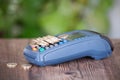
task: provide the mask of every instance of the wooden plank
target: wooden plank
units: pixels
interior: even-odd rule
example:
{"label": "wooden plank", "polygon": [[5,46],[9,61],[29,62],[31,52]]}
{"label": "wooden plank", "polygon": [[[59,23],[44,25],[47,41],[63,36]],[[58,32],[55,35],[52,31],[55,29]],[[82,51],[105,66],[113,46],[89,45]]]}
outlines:
{"label": "wooden plank", "polygon": [[[28,71],[24,71],[21,67],[20,65],[21,63],[25,63],[26,61],[24,58],[23,53],[23,49],[26,44],[28,41],[29,40],[23,40],[9,39],[11,40],[4,39],[0,39],[0,45],[1,43],[0,50],[1,48],[0,55],[0,80],[29,80],[28,73]],[[16,68],[12,69],[10,69],[6,67],[6,63],[7,63],[9,62],[14,62],[18,63],[18,66]]]}
{"label": "wooden plank", "polygon": [[[57,65],[53,66],[39,67],[34,65],[29,71],[25,71],[21,68],[21,64],[28,62],[24,59],[23,52],[23,50],[25,46],[28,42],[30,40],[26,39],[0,39],[0,45],[1,43],[0,50],[0,80],[120,80],[120,75],[119,77],[120,71],[120,40],[113,40],[114,46],[115,47],[113,53],[114,54],[110,57],[102,60],[94,60],[90,58],[84,58],[72,61]],[[12,69],[7,68],[6,65],[7,62],[17,62],[18,64],[18,66],[16,68]]]}
{"label": "wooden plank", "polygon": [[110,58],[106,59],[103,60],[103,63],[105,67],[106,72],[109,77],[109,80],[120,80],[120,75],[119,77],[120,71],[120,40],[113,40],[114,48],[114,50],[112,56]]}

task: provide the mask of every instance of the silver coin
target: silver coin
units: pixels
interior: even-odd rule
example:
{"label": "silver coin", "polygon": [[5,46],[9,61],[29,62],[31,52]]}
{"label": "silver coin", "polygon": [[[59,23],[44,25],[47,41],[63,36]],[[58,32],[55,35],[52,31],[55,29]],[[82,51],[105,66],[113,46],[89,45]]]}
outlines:
{"label": "silver coin", "polygon": [[17,63],[7,63],[7,67],[10,68],[15,68],[17,65]]}
{"label": "silver coin", "polygon": [[24,70],[28,70],[33,66],[30,64],[22,64],[21,66]]}

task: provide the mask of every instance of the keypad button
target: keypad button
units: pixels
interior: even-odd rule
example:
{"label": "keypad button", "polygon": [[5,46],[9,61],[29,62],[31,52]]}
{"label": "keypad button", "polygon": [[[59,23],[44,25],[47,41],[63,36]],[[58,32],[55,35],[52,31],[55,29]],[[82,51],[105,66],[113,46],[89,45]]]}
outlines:
{"label": "keypad button", "polygon": [[55,45],[54,43],[54,46],[58,46],[57,42]]}
{"label": "keypad button", "polygon": [[33,47],[35,48],[32,48],[33,51],[37,51],[37,48]]}
{"label": "keypad button", "polygon": [[61,40],[59,43],[59,45],[64,44]]}
{"label": "keypad button", "polygon": [[63,40],[64,43],[69,42],[67,40]]}
{"label": "keypad button", "polygon": [[45,48],[39,48],[40,53],[41,52],[45,51]]}
{"label": "keypad button", "polygon": [[48,35],[49,36],[41,37],[43,38],[40,37],[32,40],[30,44],[31,47],[33,51],[35,51],[39,50],[39,52],[42,52],[50,48],[55,47],[57,46],[65,43],[69,41],[68,40],[59,38],[59,37],[52,36]]}
{"label": "keypad button", "polygon": [[53,45],[49,45],[50,48],[55,47]]}
{"label": "keypad button", "polygon": [[57,37],[48,35],[47,38],[48,38],[55,43],[60,41],[61,39]]}
{"label": "keypad button", "polygon": [[50,48],[49,47],[45,47],[46,50]]}
{"label": "keypad button", "polygon": [[47,42],[47,43],[54,44],[54,42],[47,37],[43,37],[43,40]]}

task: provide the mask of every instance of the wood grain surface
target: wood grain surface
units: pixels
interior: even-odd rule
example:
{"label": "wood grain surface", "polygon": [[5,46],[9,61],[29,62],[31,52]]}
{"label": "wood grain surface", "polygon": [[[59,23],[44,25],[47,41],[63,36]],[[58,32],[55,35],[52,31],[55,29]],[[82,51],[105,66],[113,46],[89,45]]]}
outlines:
{"label": "wood grain surface", "polygon": [[[112,56],[106,59],[100,60],[94,60],[90,58],[84,58],[72,61],[57,65],[52,66],[40,67],[33,65],[33,67],[29,70],[26,71],[22,69],[21,64],[28,63],[25,59],[23,55],[23,50],[25,46],[28,42],[30,40],[26,39],[0,39],[0,80],[120,80],[120,39],[114,40],[112,40],[112,41],[114,45],[114,50]],[[5,64],[10,62],[14,62],[18,63],[17,67],[11,69],[6,66],[7,65]]]}

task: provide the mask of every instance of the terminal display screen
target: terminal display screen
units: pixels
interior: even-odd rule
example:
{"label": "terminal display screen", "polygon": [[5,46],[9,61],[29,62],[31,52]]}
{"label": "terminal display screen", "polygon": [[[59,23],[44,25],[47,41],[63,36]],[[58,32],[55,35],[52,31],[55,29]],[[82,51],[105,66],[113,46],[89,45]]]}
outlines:
{"label": "terminal display screen", "polygon": [[58,37],[68,40],[73,40],[77,38],[85,37],[86,35],[82,33],[78,32],[74,32],[70,34],[63,34],[58,36]]}

